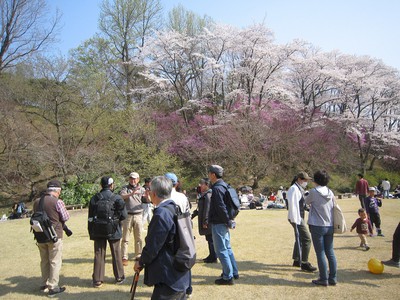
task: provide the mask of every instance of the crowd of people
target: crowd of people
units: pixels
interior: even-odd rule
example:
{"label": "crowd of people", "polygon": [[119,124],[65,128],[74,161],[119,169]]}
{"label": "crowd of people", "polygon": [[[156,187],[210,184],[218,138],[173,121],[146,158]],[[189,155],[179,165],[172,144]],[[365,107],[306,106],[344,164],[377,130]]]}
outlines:
{"label": "crowd of people", "polygon": [[[175,240],[177,233],[177,226],[171,208],[177,206],[181,212],[190,213],[190,203],[185,194],[177,191],[179,183],[177,176],[172,172],[152,178],[146,178],[144,186],[140,186],[140,175],[136,172],[130,172],[127,183],[118,194],[114,193],[115,184],[113,178],[105,176],[100,180],[101,190],[90,199],[88,213],[88,230],[90,239],[94,241],[94,260],[92,278],[93,287],[101,288],[104,282],[107,244],[110,246],[115,284],[122,284],[125,280],[124,268],[131,263],[138,274],[144,269],[144,283],[149,286],[154,286],[152,299],[187,299],[192,293],[191,270],[177,270],[174,266]],[[298,173],[294,178],[289,190],[280,189],[288,210],[288,220],[294,231],[293,266],[307,272],[319,271],[319,275],[312,283],[320,286],[337,285],[337,266],[333,243],[333,211],[335,198],[333,192],[328,188],[329,176],[326,171],[319,170],[311,177],[305,172]],[[205,237],[208,245],[208,256],[203,259],[203,263],[221,263],[221,277],[214,280],[216,285],[234,285],[234,281],[239,279],[239,271],[230,240],[230,230],[235,229],[235,222],[228,212],[232,204],[228,201],[226,184],[223,179],[224,171],[220,165],[211,165],[208,169],[208,177],[201,179],[199,183],[197,208],[192,215],[192,219],[197,217],[199,234]],[[59,275],[61,267],[63,232],[68,229],[65,223],[70,217],[62,200],[59,199],[61,192],[61,183],[55,179],[48,183],[44,199],[44,209],[48,215],[56,231],[58,238],[57,242],[37,243],[41,260],[41,279],[40,290],[52,297],[65,291],[65,287],[59,285]],[[360,246],[368,251],[367,235],[373,233],[374,224],[379,236],[383,236],[380,226],[379,203],[375,188],[370,188],[362,175],[355,188],[360,200],[359,217],[350,230],[356,228],[361,241]],[[389,266],[399,267],[400,245],[400,222],[394,234],[392,258],[384,263]],[[309,255],[312,244],[316,254],[318,268],[309,263]],[[134,253],[130,256],[129,245],[131,233],[134,241]],[[315,186],[307,191],[307,185],[311,180]],[[147,235],[143,237],[145,231],[144,226],[148,222]],[[37,211],[38,207],[37,199],[32,210]],[[305,217],[305,211],[309,211],[307,224]]]}

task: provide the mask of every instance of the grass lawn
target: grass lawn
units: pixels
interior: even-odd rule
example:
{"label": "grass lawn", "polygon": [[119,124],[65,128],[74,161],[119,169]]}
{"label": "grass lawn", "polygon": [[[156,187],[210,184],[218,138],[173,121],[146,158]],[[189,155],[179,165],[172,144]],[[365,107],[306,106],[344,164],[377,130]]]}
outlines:
{"label": "grass lawn", "polygon": [[[237,228],[231,232],[231,242],[238,264],[240,275],[234,286],[216,286],[213,281],[222,273],[220,264],[205,264],[200,261],[208,254],[207,244],[204,237],[197,235],[197,217],[194,221],[198,257],[199,261],[192,270],[193,292],[193,299],[373,299],[400,299],[400,269],[386,267],[383,274],[375,275],[368,272],[367,263],[370,258],[385,260],[391,258],[391,244],[393,233],[400,220],[400,200],[385,200],[381,209],[382,229],[386,237],[373,237],[368,239],[371,249],[366,252],[357,247],[360,241],[355,232],[335,236],[334,246],[338,264],[338,285],[326,287],[313,286],[310,281],[317,278],[318,274],[305,273],[291,266],[294,237],[291,227],[287,220],[287,211],[274,209],[258,211],[252,210],[242,211],[237,218]],[[101,289],[91,288],[91,278],[93,263],[93,242],[89,240],[87,232],[87,210],[71,211],[71,218],[68,225],[74,233],[71,237],[64,237],[63,264],[59,283],[67,287],[66,292],[58,296],[62,299],[130,299],[129,291],[133,276],[133,263],[124,269],[128,280],[122,285],[115,285],[112,273],[111,257],[108,252],[105,283]],[[0,222],[1,257],[0,262],[0,298],[9,299],[39,299],[45,296],[38,291],[40,280],[39,253],[29,229],[29,219]],[[357,218],[358,198],[337,200],[345,214],[349,228]],[[150,299],[152,288],[143,285],[143,271],[140,277],[135,299]],[[314,249],[310,254],[310,263],[317,265]]]}

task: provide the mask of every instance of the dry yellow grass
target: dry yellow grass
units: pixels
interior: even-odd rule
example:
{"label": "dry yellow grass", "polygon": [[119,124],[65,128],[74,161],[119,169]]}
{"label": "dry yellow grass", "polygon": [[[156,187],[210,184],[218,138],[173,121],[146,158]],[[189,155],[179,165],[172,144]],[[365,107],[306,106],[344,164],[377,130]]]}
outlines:
{"label": "dry yellow grass", "polygon": [[[317,274],[304,273],[291,266],[292,261],[291,257],[294,238],[292,228],[288,223],[286,210],[241,211],[237,219],[237,228],[232,233],[232,245],[239,267],[240,279],[235,281],[235,286],[215,286],[214,281],[221,272],[220,264],[205,264],[199,261],[207,255],[207,244],[204,238],[196,234],[199,263],[195,265],[192,271],[194,293],[192,299],[362,299],[398,299],[400,291],[400,269],[386,267],[383,274],[375,275],[368,272],[367,263],[370,258],[389,259],[391,254],[391,243],[394,230],[400,220],[400,200],[385,200],[381,209],[382,227],[385,237],[368,238],[371,249],[368,253],[357,248],[359,240],[354,232],[336,236],[334,242],[338,265],[338,285],[334,287],[321,287],[312,285],[311,280],[316,278]],[[93,257],[93,242],[89,240],[86,228],[87,211],[71,211],[71,219],[68,224],[75,234],[64,240],[63,264],[60,283],[67,287],[66,293],[60,295],[59,299],[130,299],[129,290],[133,275],[132,263],[126,268],[127,282],[120,286],[114,285],[110,257],[107,255],[106,284],[100,289],[91,288],[91,280]],[[38,290],[40,274],[39,263],[39,254],[29,229],[29,219],[5,221],[0,224],[1,255],[0,268],[0,297],[6,299],[39,299],[44,296]],[[348,225],[351,226],[357,216],[358,198],[338,200],[345,214]],[[150,299],[152,288],[144,286],[141,275],[137,290],[136,299]],[[316,266],[315,252],[312,248],[309,260]],[[195,231],[197,234],[197,219],[195,219]]]}

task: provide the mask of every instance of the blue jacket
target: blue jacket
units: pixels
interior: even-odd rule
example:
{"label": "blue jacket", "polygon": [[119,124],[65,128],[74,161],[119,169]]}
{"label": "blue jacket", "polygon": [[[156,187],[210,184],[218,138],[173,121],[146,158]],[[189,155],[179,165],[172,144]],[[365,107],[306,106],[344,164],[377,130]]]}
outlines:
{"label": "blue jacket", "polygon": [[211,201],[210,203],[209,218],[208,222],[212,224],[228,224],[230,219],[228,213],[225,200],[226,187],[225,189],[226,183],[221,179],[219,179],[213,184],[212,189]]}
{"label": "blue jacket", "polygon": [[167,200],[159,205],[154,211],[153,216],[149,225],[147,235],[145,241],[145,246],[142,251],[139,263],[145,268],[144,279],[144,283],[149,286],[161,283],[165,284],[176,291],[186,291],[189,285],[190,275],[189,271],[184,272],[180,272],[174,269],[173,264],[174,251],[173,242],[176,231],[176,225],[175,225],[172,212],[164,206],[171,205],[175,207],[175,203],[171,200]]}

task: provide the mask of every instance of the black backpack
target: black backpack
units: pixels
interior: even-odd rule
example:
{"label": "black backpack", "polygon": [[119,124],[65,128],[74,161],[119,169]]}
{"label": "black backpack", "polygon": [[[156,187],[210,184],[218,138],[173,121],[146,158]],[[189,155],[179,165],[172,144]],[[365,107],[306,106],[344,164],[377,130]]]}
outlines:
{"label": "black backpack", "polygon": [[115,233],[118,227],[119,221],[115,219],[115,194],[108,199],[104,198],[102,194],[98,193],[95,197],[93,206],[93,217],[88,219],[88,224],[89,234],[91,239],[100,238],[108,239],[112,237]]}
{"label": "black backpack", "polygon": [[54,243],[58,241],[57,235],[49,218],[47,214],[43,209],[44,195],[40,199],[37,211],[32,215],[30,220],[31,230],[33,232],[35,240],[39,243],[45,243],[52,242]]}
{"label": "black backpack", "polygon": [[240,208],[240,202],[239,198],[235,189],[228,184],[222,184],[222,186],[224,186],[226,190],[224,200],[228,213],[229,219],[232,220],[239,214]]}
{"label": "black backpack", "polygon": [[196,252],[194,238],[192,230],[191,214],[188,212],[182,213],[179,206],[177,205],[174,207],[170,205],[166,205],[166,208],[173,214],[174,222],[176,226],[176,234],[172,242],[174,251],[173,267],[178,271],[182,272],[186,272],[192,268],[196,261]]}

